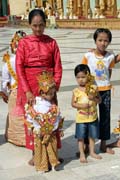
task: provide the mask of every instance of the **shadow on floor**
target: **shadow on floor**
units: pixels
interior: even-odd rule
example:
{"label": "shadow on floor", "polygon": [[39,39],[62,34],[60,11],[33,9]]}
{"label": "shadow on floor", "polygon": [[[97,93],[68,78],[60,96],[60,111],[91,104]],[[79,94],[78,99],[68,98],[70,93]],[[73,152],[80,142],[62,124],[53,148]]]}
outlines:
{"label": "shadow on floor", "polygon": [[3,134],[1,135],[0,136],[0,145],[2,145],[6,143],[6,140],[4,134]]}
{"label": "shadow on floor", "polygon": [[[74,134],[67,137],[62,140],[62,148],[59,153],[59,157],[63,158],[64,160],[64,162],[59,165],[58,170],[63,170],[67,164],[69,166],[68,164],[71,163],[73,163],[73,167],[74,166],[76,162],[74,161],[80,159],[78,158],[80,157],[76,156],[76,152],[78,152],[78,146],[77,141],[74,136],[74,135]],[[100,140],[96,140],[95,146],[95,150],[97,154],[101,153],[100,150]],[[117,141],[117,139],[116,135],[112,134],[111,133],[111,138],[108,142],[107,140],[107,144],[110,144]],[[73,161],[75,162],[72,162]]]}
{"label": "shadow on floor", "polygon": [[64,160],[64,162],[63,163],[59,165],[58,170],[63,170],[65,165],[69,164],[71,161],[79,159],[76,157],[76,153],[78,150],[77,142],[74,136],[75,135],[70,135],[72,136],[69,136],[62,140],[62,148],[59,153],[59,157],[63,158]]}

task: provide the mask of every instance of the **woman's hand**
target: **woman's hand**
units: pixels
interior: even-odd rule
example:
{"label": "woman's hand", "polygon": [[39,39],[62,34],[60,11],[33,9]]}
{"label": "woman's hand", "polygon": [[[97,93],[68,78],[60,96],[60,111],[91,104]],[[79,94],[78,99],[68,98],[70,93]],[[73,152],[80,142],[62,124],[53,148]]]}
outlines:
{"label": "woman's hand", "polygon": [[2,96],[4,102],[7,103],[8,103],[8,96],[4,95],[3,94],[3,98]]}
{"label": "woman's hand", "polygon": [[26,93],[27,103],[31,105],[34,103],[34,96],[31,91],[27,91]]}
{"label": "woman's hand", "polygon": [[4,102],[7,103],[8,103],[8,97],[5,93],[0,91],[0,95],[1,95]]}

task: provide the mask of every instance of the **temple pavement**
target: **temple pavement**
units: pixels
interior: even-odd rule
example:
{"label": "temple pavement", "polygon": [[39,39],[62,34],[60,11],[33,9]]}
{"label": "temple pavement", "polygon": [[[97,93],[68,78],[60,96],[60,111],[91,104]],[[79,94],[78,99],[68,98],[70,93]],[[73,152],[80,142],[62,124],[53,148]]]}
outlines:
{"label": "temple pavement", "polygon": [[[120,149],[115,147],[115,155],[101,154],[103,158],[102,160],[96,160],[88,156],[88,164],[81,164],[75,154],[78,150],[76,141],[74,137],[75,127],[75,110],[71,106],[71,100],[72,90],[76,85],[73,71],[75,66],[81,62],[81,59],[84,53],[88,51],[88,49],[95,47],[92,37],[94,30],[74,29],[46,29],[46,33],[56,39],[59,45],[61,53],[63,68],[63,76],[60,90],[58,94],[59,104],[62,113],[65,118],[64,129],[64,137],[62,140],[62,150],[60,150],[59,155],[60,157],[64,158],[64,163],[58,167],[58,171],[41,174],[35,171],[34,167],[28,166],[28,161],[31,157],[31,152],[27,149],[15,146],[9,143],[6,143],[4,137],[4,132],[7,113],[7,104],[3,103],[2,99],[0,99],[0,180],[64,180],[78,180],[76,179],[85,180],[120,180]],[[112,94],[112,100],[111,123],[111,138],[110,143],[116,140],[116,136],[112,134],[113,128],[117,125],[117,121],[119,117],[120,111],[120,64],[117,64],[113,71],[112,78],[111,80],[113,85]],[[4,53],[9,47],[9,42],[13,34],[18,28],[6,27],[0,29],[0,80],[1,78],[2,57]],[[113,30],[113,39],[111,44],[108,49],[115,52],[115,54],[118,54],[120,49],[120,31]],[[100,142],[96,140],[96,151],[98,152]],[[28,33],[30,33],[29,29],[25,28],[24,30]]]}

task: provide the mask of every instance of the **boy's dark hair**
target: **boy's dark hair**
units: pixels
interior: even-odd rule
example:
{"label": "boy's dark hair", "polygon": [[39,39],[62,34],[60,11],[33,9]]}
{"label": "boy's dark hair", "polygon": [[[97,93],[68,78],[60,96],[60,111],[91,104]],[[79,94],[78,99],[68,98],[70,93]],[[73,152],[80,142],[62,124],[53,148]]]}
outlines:
{"label": "boy's dark hair", "polygon": [[32,21],[32,19],[35,18],[33,17],[38,15],[41,16],[45,24],[46,24],[46,19],[45,14],[42,10],[37,8],[38,9],[34,9],[30,11],[28,19],[30,25]]}
{"label": "boy's dark hair", "polygon": [[109,42],[113,41],[112,40],[112,34],[110,30],[105,28],[98,28],[95,32],[94,31],[93,38],[96,43],[96,40],[98,36],[98,34],[102,33],[106,33],[108,36]]}
{"label": "boy's dark hair", "polygon": [[89,71],[90,74],[90,70],[88,66],[89,65],[82,64],[80,64],[76,66],[74,70],[74,72],[75,78],[79,72],[84,72],[86,75]]}

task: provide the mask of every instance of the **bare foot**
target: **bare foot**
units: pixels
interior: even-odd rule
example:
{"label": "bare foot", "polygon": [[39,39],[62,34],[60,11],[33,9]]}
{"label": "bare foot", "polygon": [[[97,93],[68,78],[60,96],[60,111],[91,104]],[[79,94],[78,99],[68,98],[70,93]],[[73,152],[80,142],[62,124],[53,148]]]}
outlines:
{"label": "bare foot", "polygon": [[84,157],[86,156],[80,156],[80,162],[83,163],[87,163],[88,162],[86,158]]}
{"label": "bare foot", "polygon": [[108,147],[104,148],[100,148],[100,149],[103,153],[114,154],[115,154],[115,151],[111,149],[113,148]]}
{"label": "bare foot", "polygon": [[117,140],[117,141],[107,145],[109,147],[116,147],[120,148],[120,139]]}
{"label": "bare foot", "polygon": [[[84,151],[87,156],[89,153],[89,145],[85,145],[85,150]],[[76,157],[79,158],[80,158],[80,152],[76,152]]]}
{"label": "bare foot", "polygon": [[118,139],[116,146],[120,148],[120,139]]}
{"label": "bare foot", "polygon": [[46,173],[44,172],[46,171],[41,171],[37,170],[37,173],[42,174]]}
{"label": "bare foot", "polygon": [[96,159],[101,159],[103,158],[99,155],[95,153],[91,153],[90,155],[92,155],[90,156]]}
{"label": "bare foot", "polygon": [[107,147],[106,149],[106,153],[113,154],[115,154],[115,152],[116,151],[112,150],[112,148]]}
{"label": "bare foot", "polygon": [[34,166],[34,157],[28,161],[28,163],[30,166]]}

